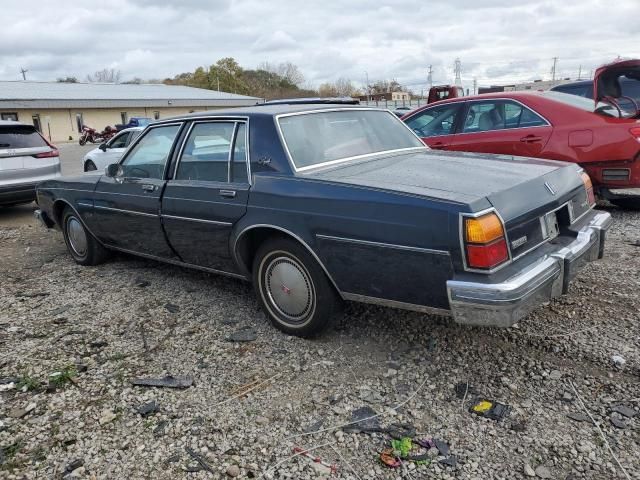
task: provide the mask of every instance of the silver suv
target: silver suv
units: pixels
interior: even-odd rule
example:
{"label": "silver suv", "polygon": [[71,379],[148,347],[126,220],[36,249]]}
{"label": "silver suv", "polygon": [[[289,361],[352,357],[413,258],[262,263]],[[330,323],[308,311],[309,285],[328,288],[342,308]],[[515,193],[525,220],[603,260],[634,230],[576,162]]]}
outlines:
{"label": "silver suv", "polygon": [[0,121],[0,206],[5,206],[32,202],[35,198],[35,187],[39,182],[61,176],[61,169],[58,150],[41,136],[34,126],[13,121]]}

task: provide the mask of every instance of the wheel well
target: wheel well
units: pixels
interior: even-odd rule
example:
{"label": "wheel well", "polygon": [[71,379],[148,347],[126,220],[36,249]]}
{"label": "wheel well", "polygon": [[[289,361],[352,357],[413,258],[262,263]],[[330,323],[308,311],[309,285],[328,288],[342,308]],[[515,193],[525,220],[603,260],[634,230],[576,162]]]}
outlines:
{"label": "wheel well", "polygon": [[257,227],[248,231],[240,237],[236,244],[236,255],[241,267],[245,269],[248,273],[252,272],[254,258],[257,251],[261,244],[268,239],[279,237],[290,238],[298,242],[298,240],[282,231],[274,228],[266,227]]}
{"label": "wheel well", "polygon": [[61,200],[58,200],[54,203],[53,208],[53,214],[54,218],[53,219],[57,225],[61,228],[62,227],[61,222],[62,218],[62,214],[65,208],[65,207],[69,206],[66,202]]}
{"label": "wheel well", "polygon": [[90,158],[88,158],[84,161],[83,166],[84,171],[86,171],[87,166],[88,162],[90,162],[94,164],[95,166],[95,162]]}

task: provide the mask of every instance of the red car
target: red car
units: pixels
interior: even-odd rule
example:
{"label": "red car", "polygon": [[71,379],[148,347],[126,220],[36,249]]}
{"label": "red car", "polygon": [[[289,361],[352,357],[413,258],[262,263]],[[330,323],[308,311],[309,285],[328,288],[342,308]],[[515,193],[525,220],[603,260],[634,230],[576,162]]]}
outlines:
{"label": "red car", "polygon": [[620,206],[640,208],[640,190],[630,190],[640,188],[640,122],[637,118],[639,112],[621,112],[618,106],[558,92],[501,92],[444,100],[408,113],[402,118],[429,147],[436,149],[516,155],[574,162],[580,164],[591,177],[597,194]]}

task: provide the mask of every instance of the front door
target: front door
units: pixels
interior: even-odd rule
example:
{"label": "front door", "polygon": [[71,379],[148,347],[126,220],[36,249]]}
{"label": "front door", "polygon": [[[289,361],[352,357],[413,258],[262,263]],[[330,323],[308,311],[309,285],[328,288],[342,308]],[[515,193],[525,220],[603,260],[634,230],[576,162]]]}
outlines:
{"label": "front door", "polygon": [[150,128],[120,163],[124,174],[115,178],[103,176],[97,185],[94,197],[94,220],[93,225],[99,237],[105,244],[128,251],[166,258],[171,258],[175,256],[166,241],[160,217],[160,200],[165,184],[165,169],[177,136],[182,124],[178,123]]}
{"label": "front door", "polygon": [[542,117],[521,103],[510,100],[500,99],[481,101],[474,101],[468,102],[464,124],[449,146],[449,150],[538,157],[542,151],[552,132],[552,126]]}
{"label": "front door", "polygon": [[454,137],[459,115],[463,106],[463,102],[456,102],[430,107],[422,110],[404,121],[431,149],[446,149],[450,144]]}
{"label": "front door", "polygon": [[247,145],[247,127],[243,121],[217,121],[193,122],[176,167],[174,178],[168,181],[162,201],[162,220],[169,242],[184,262],[221,271],[235,273],[236,268],[231,256],[229,243],[232,226],[245,214],[250,184],[248,172]]}

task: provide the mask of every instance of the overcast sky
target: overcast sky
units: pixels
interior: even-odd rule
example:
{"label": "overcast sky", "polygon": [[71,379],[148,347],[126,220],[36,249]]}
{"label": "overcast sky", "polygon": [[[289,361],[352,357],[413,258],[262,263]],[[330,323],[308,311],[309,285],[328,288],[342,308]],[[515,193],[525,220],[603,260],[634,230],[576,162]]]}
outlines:
{"label": "overcast sky", "polygon": [[461,58],[463,85],[470,87],[475,76],[480,85],[550,77],[552,57],[558,57],[557,71],[559,77],[576,77],[581,64],[583,76],[602,63],[612,60],[617,56],[640,57],[640,0],[448,0],[444,1],[324,0],[175,0],[171,2],[158,0],[54,0],[1,0],[2,21],[0,32],[0,80],[21,80],[20,67],[27,69],[27,80],[53,80],[61,76],[75,76],[84,81],[87,74],[106,67],[122,70],[124,80],[135,77],[163,79],[231,55],[245,68],[255,68],[261,61],[297,63],[310,86],[343,77],[361,85],[367,71],[370,81],[394,78],[418,92],[425,86],[428,65],[433,65],[435,83],[452,82],[454,58]]}

